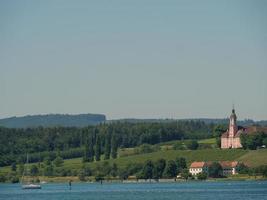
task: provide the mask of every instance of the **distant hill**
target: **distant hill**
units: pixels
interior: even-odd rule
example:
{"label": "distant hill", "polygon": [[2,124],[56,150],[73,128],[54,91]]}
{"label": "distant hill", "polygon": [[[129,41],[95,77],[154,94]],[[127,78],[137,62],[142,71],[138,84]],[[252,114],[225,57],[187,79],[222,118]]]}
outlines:
{"label": "distant hill", "polygon": [[3,126],[9,128],[18,128],[37,127],[39,126],[48,127],[60,126],[65,127],[82,127],[90,125],[95,125],[100,123],[106,121],[106,116],[101,114],[80,114],[76,115],[62,114],[48,114],[46,115],[31,115],[20,117],[13,117],[2,119],[0,119],[0,126]]}
{"label": "distant hill", "polygon": [[[48,114],[46,115],[31,115],[20,117],[13,117],[2,119],[0,119],[0,125],[9,128],[22,128],[43,126],[44,127],[53,127],[57,126],[68,127],[84,127],[90,125],[96,125],[102,122],[111,123],[121,122],[136,123],[168,123],[176,121],[190,121],[188,120],[197,121],[202,121],[208,124],[228,124],[230,120],[226,118],[222,119],[203,118],[187,119],[143,119],[129,118],[114,120],[106,120],[106,116],[102,114],[79,114],[75,115],[65,114]],[[256,121],[249,119],[244,120],[239,120],[237,125],[244,126],[249,126],[254,125],[267,126],[267,120]]]}

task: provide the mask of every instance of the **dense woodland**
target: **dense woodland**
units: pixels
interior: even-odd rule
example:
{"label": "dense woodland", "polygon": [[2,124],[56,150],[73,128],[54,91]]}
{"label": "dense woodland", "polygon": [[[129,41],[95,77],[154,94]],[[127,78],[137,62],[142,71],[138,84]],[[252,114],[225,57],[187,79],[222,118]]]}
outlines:
{"label": "dense woodland", "polygon": [[200,121],[176,121],[178,122],[162,123],[133,123],[121,122],[101,124],[96,126],[89,126],[84,128],[68,127],[61,127],[47,128],[41,127],[35,128],[17,129],[0,127],[0,166],[10,165],[15,162],[20,163],[25,162],[27,152],[29,155],[29,161],[32,162],[42,161],[47,157],[55,158],[59,153],[62,158],[71,158],[84,156],[84,160],[87,161],[99,160],[101,155],[104,155],[104,159],[115,158],[117,155],[117,148],[125,148],[138,146],[142,144],[155,144],[172,140],[193,139],[200,139],[212,137],[213,124],[206,124]]}

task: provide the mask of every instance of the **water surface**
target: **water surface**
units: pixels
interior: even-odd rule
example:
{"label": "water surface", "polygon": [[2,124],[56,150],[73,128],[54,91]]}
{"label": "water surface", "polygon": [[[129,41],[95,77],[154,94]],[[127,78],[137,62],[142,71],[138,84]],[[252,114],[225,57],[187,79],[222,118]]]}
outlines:
{"label": "water surface", "polygon": [[19,184],[0,184],[0,199],[20,200],[24,199],[31,200],[35,199],[42,200],[69,200],[73,199],[92,200],[115,200],[119,199],[128,200],[138,199],[155,200],[159,199],[170,200],[178,199],[181,200],[197,199],[204,200],[223,200],[227,199],[244,200],[257,200],[255,199],[267,200],[267,181],[231,181],[226,182],[191,182],[169,183],[123,183],[105,183],[101,185],[97,183],[73,183],[72,190],[69,190],[68,183],[52,184],[43,184],[41,190],[22,190]]}

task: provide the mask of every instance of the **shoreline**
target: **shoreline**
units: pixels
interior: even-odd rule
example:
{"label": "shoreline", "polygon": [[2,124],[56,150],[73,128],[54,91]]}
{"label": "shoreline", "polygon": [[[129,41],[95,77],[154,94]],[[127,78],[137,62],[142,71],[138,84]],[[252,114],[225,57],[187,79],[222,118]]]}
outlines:
{"label": "shoreline", "polygon": [[[221,182],[242,181],[266,181],[267,179],[261,176],[253,177],[255,176],[244,176],[242,177],[237,177],[217,178],[209,178],[205,180],[187,179],[189,180],[181,179],[161,179],[157,180],[151,179],[152,180],[138,179],[140,180],[134,179],[129,179],[125,180],[115,179],[103,180],[102,183],[104,184],[121,183],[125,184],[132,183],[138,184],[147,183],[155,184],[160,183],[175,183],[196,182]],[[41,184],[54,183],[67,183],[71,180],[74,183],[86,183],[90,184],[95,183],[100,183],[100,181],[98,182],[94,180],[94,178],[89,179],[86,181],[82,181],[76,176],[72,176],[68,177],[39,177],[40,181]],[[2,183],[0,184],[10,183],[12,182],[4,182],[6,183]]]}

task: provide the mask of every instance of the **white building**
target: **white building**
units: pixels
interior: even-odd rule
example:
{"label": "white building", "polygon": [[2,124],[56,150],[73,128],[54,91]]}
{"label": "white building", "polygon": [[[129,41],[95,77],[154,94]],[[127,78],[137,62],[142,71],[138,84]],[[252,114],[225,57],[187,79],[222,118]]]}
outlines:
{"label": "white building", "polygon": [[[190,166],[189,171],[192,175],[196,175],[200,173],[205,172],[207,174],[209,174],[209,168],[212,163],[213,162],[192,162]],[[220,161],[219,164],[221,165],[222,169],[222,175],[226,176],[229,175],[233,175],[237,174],[237,170],[236,170],[238,163],[237,161]]]}
{"label": "white building", "polygon": [[207,162],[194,162],[192,163],[191,164],[189,170],[189,171],[192,175],[196,175],[203,172],[208,173],[208,167],[206,163]]}

